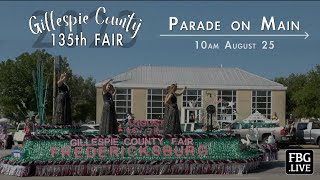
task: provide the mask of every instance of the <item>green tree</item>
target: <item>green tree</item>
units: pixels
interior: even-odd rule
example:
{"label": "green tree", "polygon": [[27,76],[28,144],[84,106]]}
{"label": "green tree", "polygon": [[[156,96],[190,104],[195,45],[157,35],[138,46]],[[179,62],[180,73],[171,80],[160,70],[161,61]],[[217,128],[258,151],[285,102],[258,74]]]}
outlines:
{"label": "green tree", "polygon": [[88,120],[95,120],[95,116],[96,108],[95,104],[96,102],[96,97],[95,80],[91,78],[84,79],[83,77],[77,75],[73,75],[68,84],[71,90],[72,102],[73,115],[73,119],[77,122],[84,122]]}
{"label": "green tree", "polygon": [[[48,80],[46,111],[46,120],[50,122],[52,118],[53,98],[53,67],[54,69],[53,61],[54,57],[50,54],[43,50],[39,50],[32,53],[23,53],[14,60],[9,59],[1,62],[0,65],[0,107],[1,113],[7,117],[15,119],[19,121],[24,120],[27,112],[27,110],[37,111],[36,102],[36,98],[34,88],[34,84],[32,75],[32,71],[36,69],[37,60],[42,59],[44,62],[44,81]],[[85,79],[80,76],[73,75],[66,58],[64,58],[61,63],[61,69],[69,74],[71,78],[68,82],[72,93],[73,114],[73,118],[76,122],[81,120],[83,121],[87,119],[94,119],[95,115],[95,87],[94,85],[95,81],[91,78]]]}
{"label": "green tree", "polygon": [[293,114],[296,118],[309,117],[320,117],[320,65],[316,65],[314,68],[305,74],[292,74],[287,77],[276,78],[275,81],[282,84],[288,88],[286,94],[287,99],[286,104],[286,108],[287,114]]}
{"label": "green tree", "polygon": [[316,117],[316,118],[320,117],[320,65],[318,65],[306,74],[306,81],[304,85],[305,86],[300,87],[293,95],[292,97],[295,102],[297,106],[294,110],[294,114],[298,117]]}
{"label": "green tree", "polygon": [[282,84],[287,87],[286,96],[286,108],[287,116],[290,116],[288,115],[293,114],[294,110],[297,106],[296,102],[293,98],[293,96],[299,89],[305,85],[306,81],[306,76],[303,74],[292,74],[287,77],[284,77],[276,78],[275,81]]}

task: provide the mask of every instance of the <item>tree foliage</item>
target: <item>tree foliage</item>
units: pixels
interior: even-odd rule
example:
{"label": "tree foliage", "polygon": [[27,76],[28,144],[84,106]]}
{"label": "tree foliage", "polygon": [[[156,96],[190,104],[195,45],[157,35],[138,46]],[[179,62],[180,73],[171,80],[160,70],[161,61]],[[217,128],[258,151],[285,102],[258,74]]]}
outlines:
{"label": "tree foliage", "polygon": [[288,87],[287,91],[287,95],[286,110],[288,114],[292,114],[298,118],[306,117],[310,118],[313,117],[317,118],[320,117],[320,65],[316,65],[314,68],[305,74],[292,74],[288,77],[284,77],[276,78],[275,81],[280,83]]}
{"label": "tree foliage", "polygon": [[73,75],[69,83],[68,84],[71,90],[72,103],[73,115],[73,119],[78,121],[84,122],[87,120],[95,120],[96,110],[96,97],[95,80],[91,78],[84,79],[83,77],[77,75]]}
{"label": "tree foliage", "polygon": [[[53,101],[53,79],[54,57],[50,54],[43,50],[39,50],[32,53],[23,53],[13,60],[11,59],[1,61],[0,66],[0,113],[7,117],[20,121],[25,119],[26,117],[27,110],[37,111],[36,99],[32,74],[36,69],[37,60],[44,60],[44,80],[48,82],[46,110],[45,110],[47,122],[50,122],[52,117]],[[77,75],[73,75],[66,58],[64,58],[61,63],[61,67],[62,71],[66,71],[71,77],[68,82],[72,95],[72,101],[73,109],[72,107],[73,118],[76,122],[95,119],[95,81],[91,78],[84,79],[83,77]]]}

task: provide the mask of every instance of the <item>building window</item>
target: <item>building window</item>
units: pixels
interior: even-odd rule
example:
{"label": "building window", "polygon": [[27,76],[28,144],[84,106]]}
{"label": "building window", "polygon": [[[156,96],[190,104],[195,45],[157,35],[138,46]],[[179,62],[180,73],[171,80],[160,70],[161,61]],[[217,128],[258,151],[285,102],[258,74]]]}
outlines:
{"label": "building window", "polygon": [[115,105],[116,109],[117,119],[120,120],[126,119],[126,116],[127,112],[131,112],[131,89],[119,88],[117,88],[117,93],[115,97]]}
{"label": "building window", "polygon": [[202,108],[202,90],[194,89],[187,89],[183,94],[183,98],[182,107],[185,108],[191,108],[187,110],[182,111],[181,113],[184,113],[184,116],[181,117],[185,119],[181,119],[182,121],[180,122],[185,123],[191,123],[200,122],[198,121],[202,120],[201,111],[200,109],[195,110],[195,109],[191,109],[194,108],[194,107],[198,108]]}
{"label": "building window", "polygon": [[218,93],[217,115],[217,120],[226,121],[232,121],[237,119],[237,111],[236,107],[237,97],[237,91],[235,90],[219,90]]}
{"label": "building window", "polygon": [[163,119],[164,111],[164,103],[165,93],[165,89],[148,89],[147,98],[147,119]]}
{"label": "building window", "polygon": [[271,119],[271,91],[252,91],[252,112],[253,112],[257,111],[269,119]]}
{"label": "building window", "polygon": [[197,90],[187,89],[183,94],[183,107],[191,107],[190,104],[190,103],[194,103],[194,106],[192,107],[202,107],[202,92],[201,90]]}

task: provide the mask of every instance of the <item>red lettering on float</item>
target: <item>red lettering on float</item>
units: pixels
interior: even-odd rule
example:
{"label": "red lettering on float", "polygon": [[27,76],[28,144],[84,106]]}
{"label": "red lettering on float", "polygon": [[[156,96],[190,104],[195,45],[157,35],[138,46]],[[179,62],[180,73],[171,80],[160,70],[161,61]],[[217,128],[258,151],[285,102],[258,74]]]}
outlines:
{"label": "red lettering on float", "polygon": [[200,145],[198,148],[198,154],[203,157],[208,155],[207,146],[203,145]]}
{"label": "red lettering on float", "polygon": [[98,146],[102,146],[106,144],[104,144],[104,139],[103,138],[99,138],[98,141]]}
{"label": "red lettering on float", "polygon": [[106,138],[104,144],[106,145],[110,143],[110,139],[108,138]]}
{"label": "red lettering on float", "polygon": [[107,156],[103,155],[106,153],[106,147],[99,147],[98,150],[98,154],[99,158],[104,158]]}
{"label": "red lettering on float", "polygon": [[184,139],[183,138],[179,138],[178,143],[178,145],[184,145]]}
{"label": "red lettering on float", "polygon": [[116,146],[111,146],[110,149],[110,157],[111,159],[114,154],[116,157],[119,157],[118,150],[119,152],[119,148]]}
{"label": "red lettering on float", "polygon": [[[86,150],[86,157],[89,158],[94,158],[96,155],[96,148],[92,147],[87,147]],[[91,154],[90,152],[91,149]]]}
{"label": "red lettering on float", "polygon": [[83,157],[78,153],[80,153],[82,152],[82,147],[75,147],[74,151],[75,157],[75,158],[79,159]]}
{"label": "red lettering on float", "polygon": [[172,154],[172,147],[170,146],[163,146],[163,155],[167,157],[167,156],[171,156]]}
{"label": "red lettering on float", "polygon": [[58,154],[59,152],[59,148],[55,147],[51,147],[51,157],[54,158],[55,154]]}
{"label": "red lettering on float", "polygon": [[152,148],[153,152],[152,150],[152,155],[155,157],[160,156],[160,146],[153,146]]}
{"label": "red lettering on float", "polygon": [[143,154],[148,157],[149,156],[147,152],[147,150],[148,146],[142,147],[141,145],[139,150],[140,152],[140,156],[143,156]]}
{"label": "red lettering on float", "polygon": [[66,154],[68,157],[69,158],[71,158],[71,153],[70,155],[71,149],[71,147],[69,146],[65,146],[67,147],[63,147],[61,148],[61,152],[62,158],[64,158]]}
{"label": "red lettering on float", "polygon": [[172,138],[171,141],[171,145],[173,145],[177,142],[177,138]]}
{"label": "red lettering on float", "polygon": [[195,156],[194,151],[194,146],[186,146],[186,151],[185,152],[187,157],[190,153],[192,155],[190,156]]}
{"label": "red lettering on float", "polygon": [[121,147],[121,156],[124,157],[125,148],[122,146]]}
{"label": "red lettering on float", "polygon": [[132,153],[131,154],[131,149],[136,150],[136,147],[134,146],[129,146],[127,151],[129,156],[132,157],[133,157],[137,155],[136,152]]}
{"label": "red lettering on float", "polygon": [[186,145],[193,145],[193,139],[191,138],[187,138],[186,141],[187,142]]}
{"label": "red lettering on float", "polygon": [[183,155],[184,153],[184,148],[182,145],[180,148],[180,154],[178,153],[179,147],[177,146],[175,146],[174,150],[175,156],[179,157]]}
{"label": "red lettering on float", "polygon": [[70,146],[72,147],[77,146],[77,139],[72,139],[70,142]]}

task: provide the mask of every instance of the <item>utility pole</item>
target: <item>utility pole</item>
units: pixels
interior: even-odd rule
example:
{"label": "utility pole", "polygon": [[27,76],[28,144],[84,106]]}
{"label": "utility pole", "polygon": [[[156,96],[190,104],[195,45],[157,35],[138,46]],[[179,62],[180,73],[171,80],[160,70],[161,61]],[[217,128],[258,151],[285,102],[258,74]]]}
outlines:
{"label": "utility pole", "polygon": [[57,95],[56,84],[58,77],[60,69],[61,63],[61,56],[55,56],[54,59],[54,65],[53,80],[53,113],[52,115],[53,119],[55,115],[55,111],[56,95]]}

